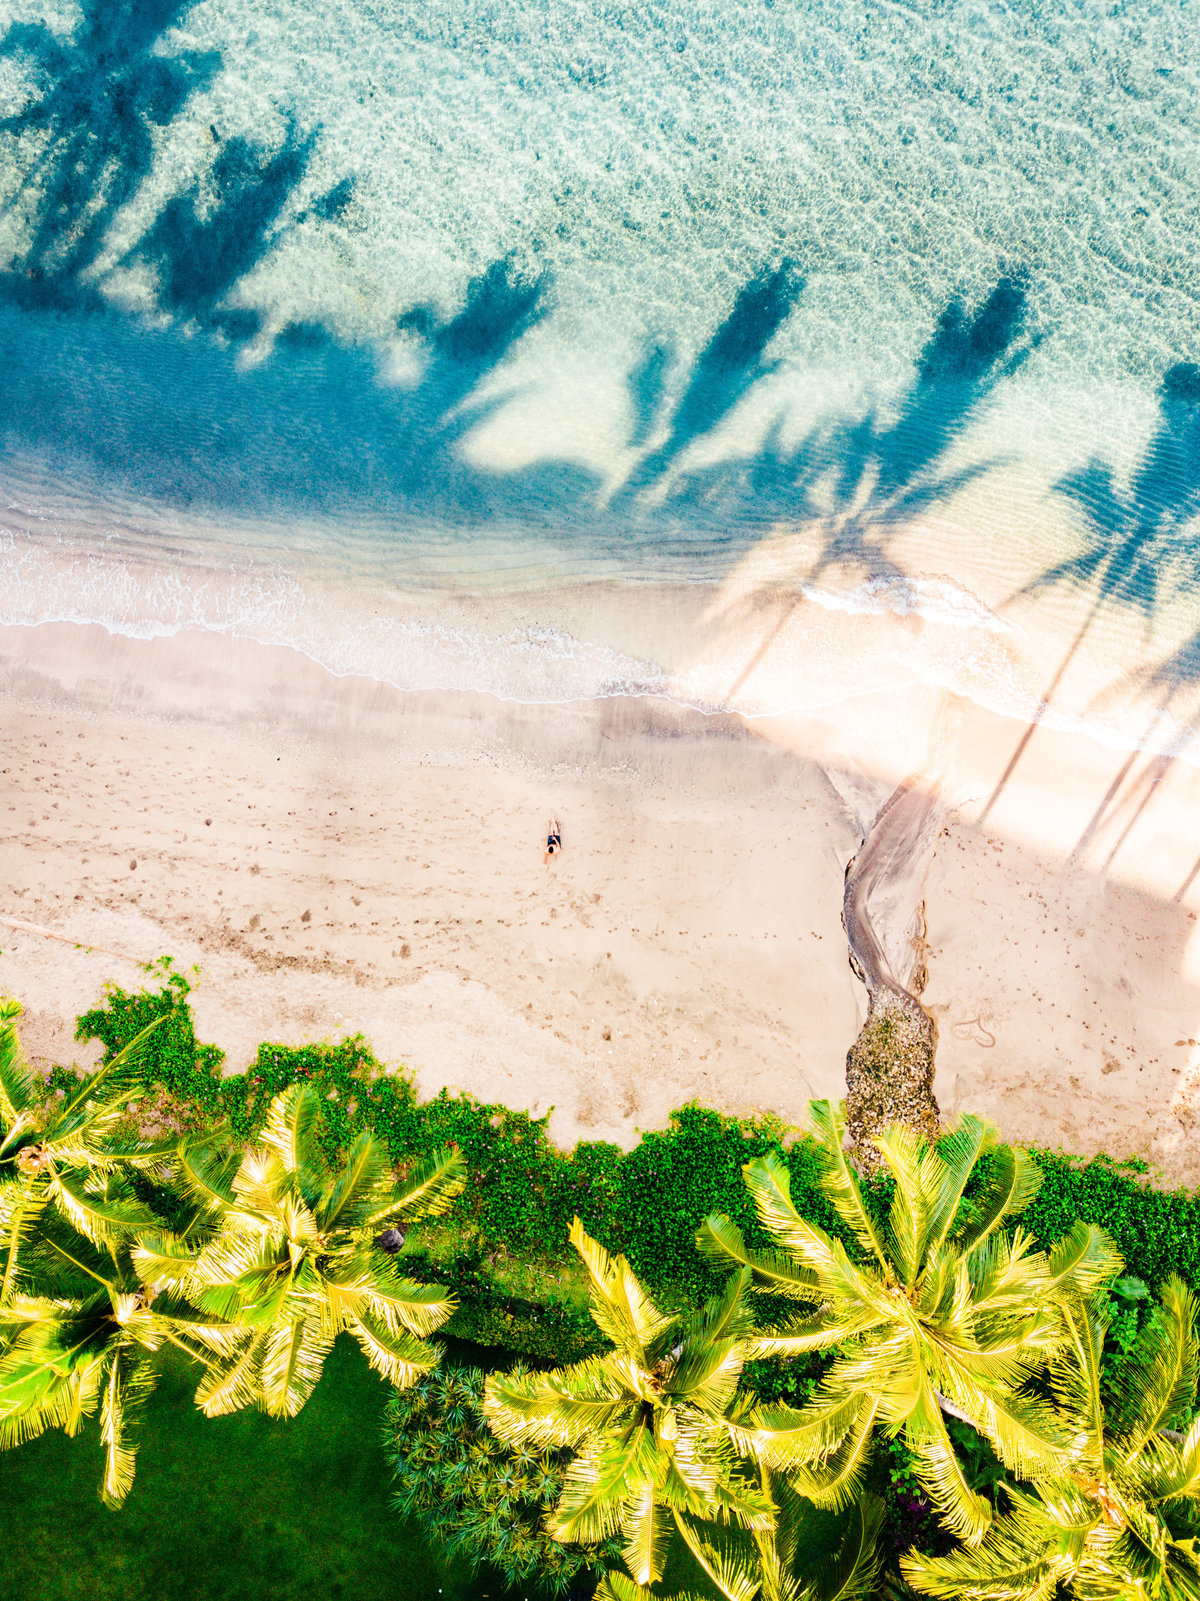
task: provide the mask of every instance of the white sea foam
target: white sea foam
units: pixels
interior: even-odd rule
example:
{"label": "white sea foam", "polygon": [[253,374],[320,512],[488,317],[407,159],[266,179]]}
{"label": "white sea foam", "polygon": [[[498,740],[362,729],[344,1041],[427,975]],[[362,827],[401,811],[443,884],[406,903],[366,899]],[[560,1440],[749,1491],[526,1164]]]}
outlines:
{"label": "white sea foam", "polygon": [[[1188,723],[1167,713],[1152,716],[1134,699],[1077,709],[1041,705],[1038,679],[1001,641],[1012,629],[981,601],[944,578],[876,579],[839,591],[819,586],[800,586],[806,600],[847,620],[920,616],[927,625],[921,635],[891,634],[883,647],[848,637],[831,660],[805,656],[805,639],[765,681],[730,695],[737,676],[724,658],[709,662],[703,654],[658,661],[650,651],[629,651],[582,632],[553,614],[581,610],[562,589],[495,598],[485,607],[473,596],[439,591],[401,593],[305,576],[276,563],[164,566],[113,552],[103,555],[0,528],[0,626],[31,626],[54,622],[99,624],[114,634],[148,641],[195,629],[297,650],[336,676],[363,676],[402,690],[483,693],[505,701],[549,705],[620,696],[657,696],[704,713],[736,711],[751,721],[801,711],[852,716],[855,700],[905,678],[935,684],[995,712],[1090,737],[1116,750],[1167,751],[1200,765]],[[642,636],[653,644],[653,607]]]}
{"label": "white sea foam", "polygon": [[891,614],[900,617],[915,616],[950,627],[1000,633],[1009,632],[1009,625],[986,604],[947,578],[924,576],[909,577],[889,575],[868,579],[845,590],[835,590],[812,584],[799,585],[805,598],[829,610],[861,615]]}

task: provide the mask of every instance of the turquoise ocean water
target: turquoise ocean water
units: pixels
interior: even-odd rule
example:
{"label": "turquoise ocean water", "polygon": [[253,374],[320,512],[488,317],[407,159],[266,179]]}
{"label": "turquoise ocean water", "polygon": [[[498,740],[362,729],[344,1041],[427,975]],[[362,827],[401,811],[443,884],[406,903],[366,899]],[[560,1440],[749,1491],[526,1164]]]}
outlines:
{"label": "turquoise ocean water", "polygon": [[[944,680],[1018,712],[1035,703],[1043,660],[1017,667],[1010,608],[1064,642],[1092,609],[1140,669],[1139,689],[1185,727],[1200,669],[1200,8],[1194,4],[737,3],[590,4],[367,0],[86,0],[0,5],[0,622],[82,619],[141,636],[198,626],[294,644],[337,670],[536,700],[654,688],[717,705],[697,646],[611,628],[613,590],[727,585],[782,537],[787,583],[821,607],[823,651],[840,616],[859,650],[863,616],[921,617],[956,646],[931,649]],[[1145,721],[1080,692],[1074,712],[1120,740]],[[803,662],[761,692],[759,709],[803,697]],[[561,596],[585,582],[609,597],[588,627]]]}

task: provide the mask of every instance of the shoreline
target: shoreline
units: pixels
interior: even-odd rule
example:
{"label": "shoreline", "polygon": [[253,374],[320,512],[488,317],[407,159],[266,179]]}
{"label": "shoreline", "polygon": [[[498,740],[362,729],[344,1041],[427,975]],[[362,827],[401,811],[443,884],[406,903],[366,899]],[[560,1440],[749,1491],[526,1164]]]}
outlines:
{"label": "shoreline", "polygon": [[[132,642],[80,624],[0,631],[0,726],[8,791],[0,913],[93,946],[92,953],[0,925],[0,985],[27,1003],[25,1034],[33,1058],[86,1059],[71,1040],[75,1014],[93,1004],[107,978],[129,985],[139,963],[166,953],[202,969],[194,999],[198,1033],[243,1067],[258,1043],[365,1033],[382,1061],[408,1061],[425,1096],[446,1085],[544,1115],[557,1142],[606,1137],[626,1146],[691,1098],[731,1113],[769,1111],[797,1123],[809,1097],[844,1094],[846,1055],[866,1015],[866,995],[851,973],[840,918],[845,864],[860,846],[862,818],[891,791],[886,745],[874,774],[830,759],[834,743],[816,723],[763,730],[656,702],[609,699],[570,708],[529,708],[461,695],[403,694],[368,680],[335,677],[293,652],[205,634]],[[943,1112],[983,1111],[1010,1137],[1079,1153],[1147,1156],[1173,1184],[1200,1180],[1190,1135],[1200,1110],[1199,975],[1195,911],[1142,881],[1121,882],[1060,850],[1063,766],[1081,793],[1108,771],[1097,755],[1084,773],[1071,737],[1040,730],[1025,770],[981,833],[956,794],[925,882],[927,1006],[939,1028],[936,1093]],[[997,766],[1019,730],[1002,718],[957,729],[959,757]],[[541,860],[544,813],[561,817],[567,851],[546,869]],[[1173,777],[1160,804],[1168,820],[1190,799]]]}

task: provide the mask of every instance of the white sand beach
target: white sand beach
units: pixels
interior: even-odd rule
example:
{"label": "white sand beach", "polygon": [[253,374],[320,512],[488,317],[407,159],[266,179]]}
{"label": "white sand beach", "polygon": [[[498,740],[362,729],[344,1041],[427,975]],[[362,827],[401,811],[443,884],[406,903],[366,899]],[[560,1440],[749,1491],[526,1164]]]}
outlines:
{"label": "white sand beach", "polygon": [[[840,917],[843,873],[861,835],[843,794],[885,793],[903,774],[822,769],[822,728],[810,717],[747,728],[733,717],[705,718],[660,701],[616,699],[537,709],[461,695],[403,694],[364,678],[336,678],[296,652],[198,632],[139,642],[70,623],[0,632],[0,988],[26,1003],[25,1040],[35,1061],[91,1061],[93,1048],[73,1042],[73,1020],[109,982],[140,983],[139,965],[165,953],[198,972],[194,1001],[198,1032],[244,1067],[260,1040],[300,1041],[362,1031],[386,1063],[408,1063],[426,1095],[447,1086],[551,1116],[553,1137],[632,1141],[692,1097],[732,1112],[770,1111],[795,1122],[811,1095],[838,1095],[866,998],[849,968]],[[926,884],[928,986],[923,997],[939,1026],[937,1093],[944,1116],[966,1107],[992,1116],[1007,1135],[1076,1152],[1149,1156],[1170,1183],[1200,1180],[1193,1102],[1200,1093],[1200,889],[1179,898],[1197,778],[1180,764],[1158,787],[1138,840],[1112,869],[1068,852],[1123,757],[1080,737],[1042,731],[984,832],[971,820],[1021,727],[971,709],[955,747],[979,767],[976,795],[948,812]],[[545,866],[543,832],[551,810],[561,820],[565,852]]]}

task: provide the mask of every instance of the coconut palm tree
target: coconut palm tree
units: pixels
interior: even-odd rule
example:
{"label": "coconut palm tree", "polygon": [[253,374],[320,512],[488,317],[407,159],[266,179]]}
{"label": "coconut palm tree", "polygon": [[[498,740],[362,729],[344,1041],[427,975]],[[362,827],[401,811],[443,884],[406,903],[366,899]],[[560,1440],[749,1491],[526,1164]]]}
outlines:
{"label": "coconut palm tree", "polygon": [[[775,1527],[759,1531],[742,1531],[683,1520],[682,1532],[694,1558],[725,1601],[868,1601],[877,1594],[881,1558],[878,1547],[884,1506],[871,1496],[855,1501],[836,1519],[818,1511],[792,1489],[784,1478],[760,1468],[761,1484],[777,1505]],[[664,1601],[616,1570],[606,1575],[596,1594],[596,1601]],[[665,1601],[699,1601],[684,1592]]]}
{"label": "coconut palm tree", "polygon": [[509,1444],[576,1450],[547,1527],[559,1541],[601,1542],[620,1531],[625,1561],[638,1584],[647,1585],[661,1576],[667,1540],[687,1517],[718,1518],[751,1529],[768,1529],[774,1516],[771,1500],[742,1470],[734,1458],[725,1417],[735,1398],[751,1324],[745,1305],[746,1274],[733,1276],[725,1293],[688,1318],[671,1316],[654,1307],[624,1257],[612,1258],[574,1219],[569,1238],[589,1271],[593,1320],[615,1348],[607,1354],[543,1373],[492,1374],[485,1387],[484,1411],[494,1431]]}
{"label": "coconut palm tree", "polygon": [[295,1416],[313,1391],[337,1333],[349,1330],[375,1369],[400,1388],[437,1363],[437,1352],[425,1339],[450,1316],[455,1302],[438,1287],[415,1283],[399,1274],[393,1258],[404,1238],[402,1224],[443,1211],[465,1185],[464,1166],[457,1150],[441,1150],[397,1183],[384,1145],[367,1131],[357,1137],[340,1169],[329,1166],[314,1133],[319,1101],[311,1085],[292,1085],[272,1101],[259,1143],[246,1151],[227,1189],[211,1171],[184,1176],[184,1188],[194,1200],[203,1188],[218,1219],[211,1237],[196,1251],[187,1240],[144,1236],[132,1254],[142,1280],[170,1285],[209,1315],[246,1331],[235,1357],[217,1363],[201,1382],[196,1399],[210,1417],[256,1404],[274,1416]]}
{"label": "coconut palm tree", "polygon": [[[1197,1381],[1196,1299],[1177,1277],[1165,1281],[1160,1304],[1110,1383],[1101,1368],[1107,1319],[1079,1297],[1063,1308],[1067,1341],[1049,1364],[1048,1385],[1066,1424],[1072,1446],[1053,1470],[1034,1479],[1033,1493],[1010,1487],[1011,1510],[999,1519],[980,1546],[935,1559],[912,1552],[900,1560],[905,1579],[921,1594],[963,1601],[1042,1601],[1064,1593],[1086,1601],[1195,1601],[1200,1594],[1200,1419],[1195,1418]],[[1188,1427],[1182,1436],[1171,1427],[1178,1421]]]}
{"label": "coconut palm tree", "polygon": [[[105,1459],[101,1494],[109,1506],[119,1506],[133,1482],[136,1427],[157,1378],[157,1353],[171,1343],[206,1365],[219,1357],[231,1358],[245,1338],[242,1331],[225,1325],[140,1279],[130,1253],[135,1233],[155,1219],[133,1193],[126,1175],[116,1170],[91,1183],[85,1217],[90,1226],[98,1213],[105,1221],[102,1241],[74,1226],[55,1207],[44,1208],[22,1254],[16,1286],[0,1310],[0,1449],[12,1447],[55,1426],[72,1435],[98,1406]],[[180,1220],[181,1235],[204,1236],[207,1208],[201,1203]],[[197,1155],[183,1153],[180,1166],[196,1166]]]}
{"label": "coconut palm tree", "polygon": [[150,1219],[143,1209],[131,1207],[123,1192],[107,1191],[104,1180],[121,1171],[164,1172],[174,1157],[176,1142],[152,1143],[123,1139],[116,1129],[129,1102],[140,1092],[144,1045],[161,1018],[142,1031],[95,1073],[85,1077],[75,1093],[39,1104],[15,1028],[22,1008],[12,1000],[0,1000],[0,1306],[7,1303],[20,1283],[22,1253],[50,1213],[97,1245],[120,1239]]}
{"label": "coconut palm tree", "polygon": [[[1027,1478],[1052,1467],[1062,1446],[1062,1432],[1050,1407],[1028,1390],[1028,1383],[1063,1339],[1061,1297],[1076,1289],[1089,1290],[1118,1269],[1121,1259],[1102,1231],[1080,1223],[1047,1257],[1018,1227],[1010,1236],[1001,1225],[1028,1203],[1040,1176],[1023,1151],[996,1145],[992,1130],[979,1118],[967,1116],[935,1145],[924,1144],[909,1129],[895,1126],[877,1140],[896,1185],[887,1220],[876,1219],[842,1148],[845,1126],[843,1110],[824,1100],[810,1105],[821,1168],[819,1186],[851,1238],[851,1248],[799,1215],[791,1201],[788,1169],[776,1153],[759,1158],[742,1171],[773,1250],[753,1252],[728,1217],[713,1215],[702,1225],[697,1242],[706,1254],[750,1270],[757,1289],[804,1305],[807,1309],[749,1340],[750,1355],[790,1357],[825,1350],[834,1355],[812,1401],[803,1408],[763,1407],[730,1425],[734,1443],[765,1464],[789,1472],[797,1488],[819,1505],[842,1507],[856,1497],[874,1429],[903,1434],[924,1490],[950,1530],[969,1542],[982,1538],[993,1509],[968,1483],[947,1434],[944,1413],[964,1419],[985,1436],[1010,1471]],[[963,1203],[967,1187],[985,1153],[990,1164],[971,1201]]]}

